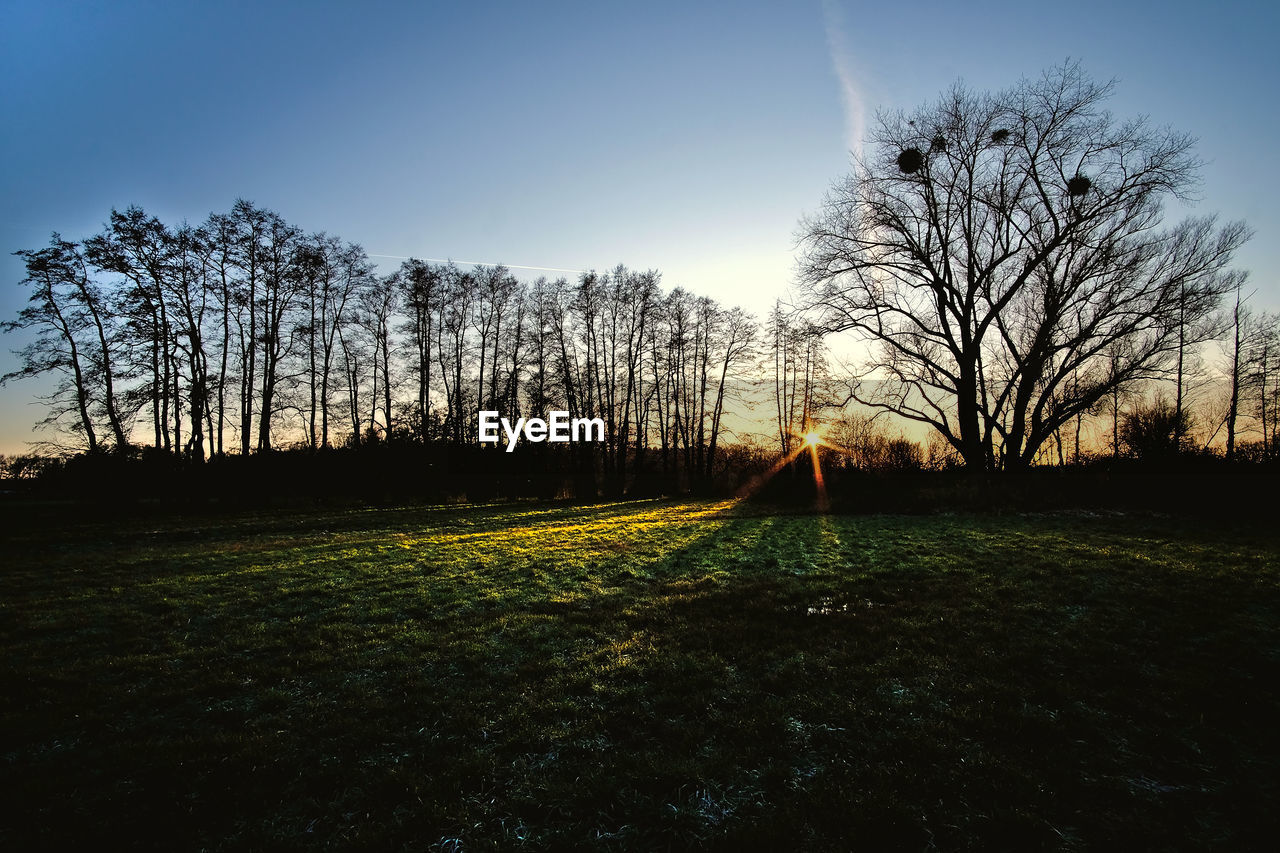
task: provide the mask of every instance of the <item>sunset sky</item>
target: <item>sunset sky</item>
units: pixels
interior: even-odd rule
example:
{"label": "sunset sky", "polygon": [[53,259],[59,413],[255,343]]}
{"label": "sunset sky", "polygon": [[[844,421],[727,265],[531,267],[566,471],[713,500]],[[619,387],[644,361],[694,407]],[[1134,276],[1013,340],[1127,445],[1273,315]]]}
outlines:
{"label": "sunset sky", "polygon": [[[136,204],[172,224],[229,209],[237,196],[253,200],[307,230],[325,230],[361,244],[388,270],[403,256],[506,263],[527,278],[616,265],[659,269],[664,281],[762,314],[791,284],[797,219],[817,207],[877,109],[915,108],[960,77],[977,89],[999,89],[1071,57],[1096,79],[1118,78],[1112,109],[1120,116],[1144,115],[1199,137],[1203,183],[1194,212],[1246,219],[1258,234],[1236,260],[1251,272],[1258,307],[1280,308],[1279,168],[1277,164],[1280,14],[1273,3],[1083,3],[778,2],[774,3],[329,3],[3,2],[0,20],[3,170],[0,176],[0,319],[11,319],[25,300],[22,265],[9,253],[45,246],[52,230],[78,240],[99,230],[113,208]],[[23,381],[0,388],[0,453],[22,452],[42,411],[31,403],[39,384]],[[0,373],[14,369],[21,337],[1,340]]]}

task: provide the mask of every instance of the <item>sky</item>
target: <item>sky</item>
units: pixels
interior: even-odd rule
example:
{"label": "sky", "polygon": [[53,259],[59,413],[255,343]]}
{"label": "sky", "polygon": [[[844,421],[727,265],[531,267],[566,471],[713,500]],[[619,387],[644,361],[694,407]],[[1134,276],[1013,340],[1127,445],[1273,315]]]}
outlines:
{"label": "sky", "polygon": [[[1248,221],[1257,236],[1236,258],[1249,271],[1258,308],[1280,309],[1280,165],[1277,161],[1280,12],[1273,3],[894,3],[841,0],[782,2],[269,2],[0,2],[0,319],[11,319],[25,302],[22,264],[11,252],[46,246],[52,231],[79,240],[100,231],[111,210],[136,204],[171,224],[201,221],[243,196],[309,231],[325,231],[359,243],[388,271],[404,256],[509,264],[522,278],[617,265],[661,271],[665,287],[681,286],[762,315],[793,283],[797,222],[843,174],[878,110],[909,110],[931,101],[958,79],[979,90],[999,90],[1071,57],[1096,79],[1118,81],[1112,111],[1193,134],[1205,164],[1196,205],[1170,208],[1170,219],[1210,213]],[[0,453],[24,453],[40,414],[38,381],[19,380],[0,388]],[[16,368],[20,334],[0,339],[0,375]]]}

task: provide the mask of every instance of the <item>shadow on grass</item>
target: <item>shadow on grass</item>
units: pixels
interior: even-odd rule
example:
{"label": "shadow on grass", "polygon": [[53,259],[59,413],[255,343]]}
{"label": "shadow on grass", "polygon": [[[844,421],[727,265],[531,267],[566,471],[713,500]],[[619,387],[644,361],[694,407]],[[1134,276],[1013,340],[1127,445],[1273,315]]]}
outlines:
{"label": "shadow on grass", "polygon": [[[1260,848],[1275,827],[1280,606],[1273,541],[1187,530],[1153,520],[1132,536],[1121,521],[737,515],[725,505],[649,503],[608,507],[406,511],[343,527],[315,518],[293,544],[201,555],[180,538],[143,556],[131,547],[93,567],[88,552],[66,563],[32,566],[5,605],[4,646],[16,652],[4,711],[7,790],[24,821],[9,828],[6,847],[67,845],[114,835],[147,847],[227,846],[524,849],[854,849]],[[268,541],[288,540],[297,524],[254,519]]]}

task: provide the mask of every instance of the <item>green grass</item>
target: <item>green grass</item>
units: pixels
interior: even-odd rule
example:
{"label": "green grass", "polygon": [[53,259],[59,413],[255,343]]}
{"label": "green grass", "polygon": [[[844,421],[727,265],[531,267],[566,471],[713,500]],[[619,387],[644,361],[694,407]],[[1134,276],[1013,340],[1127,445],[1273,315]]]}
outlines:
{"label": "green grass", "polygon": [[656,850],[665,849],[1274,849],[1280,782],[1280,534],[1154,517],[1024,516],[853,517],[773,514],[729,503],[636,502],[588,506],[528,505],[349,510],[100,521],[61,517],[53,508],[6,507],[0,574],[3,849],[95,847],[113,839],[144,848]]}

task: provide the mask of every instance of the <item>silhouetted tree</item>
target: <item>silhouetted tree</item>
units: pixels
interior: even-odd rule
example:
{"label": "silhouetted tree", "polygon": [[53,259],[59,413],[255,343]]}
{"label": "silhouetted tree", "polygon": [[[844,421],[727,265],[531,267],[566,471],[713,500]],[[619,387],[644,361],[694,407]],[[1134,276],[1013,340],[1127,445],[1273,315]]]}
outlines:
{"label": "silhouetted tree", "polygon": [[241,302],[235,277],[238,249],[242,239],[239,219],[229,214],[214,213],[209,216],[202,228],[208,251],[206,259],[208,274],[206,281],[217,309],[218,369],[214,382],[217,387],[211,405],[216,411],[216,424],[210,429],[214,452],[220,455],[225,452],[225,431],[228,420],[226,410],[226,392],[231,373],[237,363],[232,360],[232,328],[241,311]]}
{"label": "silhouetted tree", "polygon": [[[212,431],[209,388],[209,367],[204,334],[207,308],[213,294],[208,277],[212,250],[203,232],[184,224],[171,234],[171,273],[167,282],[174,308],[174,347],[179,360],[186,368],[190,435],[185,445],[186,455],[195,460],[204,461],[206,426]],[[175,419],[178,411],[179,399],[175,388]]]}
{"label": "silhouetted tree", "polygon": [[331,263],[334,255],[329,249],[336,248],[337,241],[322,235],[313,235],[300,246],[297,254],[298,274],[304,282],[304,286],[307,320],[300,330],[305,338],[306,379],[309,393],[308,406],[305,416],[308,444],[314,450],[326,443],[321,437],[318,421],[322,419],[324,392],[324,347],[325,333],[329,318],[326,294],[336,279],[336,271]]}
{"label": "silhouetted tree", "polygon": [[330,417],[339,349],[339,330],[350,324],[358,294],[370,286],[374,278],[374,269],[362,247],[349,243],[344,244],[339,238],[322,233],[307,238],[298,248],[296,257],[307,317],[300,330],[305,336],[305,371],[308,394],[306,419],[309,444],[314,448],[331,446]]}
{"label": "silhouetted tree", "polygon": [[1246,352],[1250,347],[1251,330],[1254,326],[1251,313],[1243,303],[1243,287],[1248,275],[1244,273],[1238,273],[1233,276],[1234,288],[1234,300],[1229,327],[1230,339],[1228,343],[1229,360],[1227,372],[1229,387],[1228,402],[1224,422],[1227,431],[1225,453],[1227,460],[1235,459],[1240,405],[1244,374]]}
{"label": "silhouetted tree", "polygon": [[704,465],[703,476],[709,483],[713,476],[717,450],[722,432],[723,418],[730,390],[730,380],[736,373],[738,368],[755,360],[758,324],[754,318],[737,307],[729,310],[717,309],[715,316],[715,325],[712,331],[711,345],[716,369],[714,398],[710,408],[706,458]]}
{"label": "silhouetted tree", "polygon": [[1249,346],[1244,379],[1253,403],[1250,407],[1261,431],[1261,446],[1263,457],[1270,460],[1278,451],[1277,442],[1280,435],[1280,316],[1264,312],[1248,335]]}
{"label": "silhouetted tree", "polygon": [[89,453],[101,449],[95,414],[99,407],[105,414],[116,449],[124,450],[129,444],[115,398],[113,358],[114,329],[109,328],[110,312],[98,288],[91,282],[86,262],[76,243],[64,240],[55,232],[47,249],[23,250],[14,253],[23,259],[27,274],[22,283],[31,287],[28,303],[19,313],[17,319],[0,324],[3,331],[34,330],[35,338],[18,352],[20,368],[0,378],[0,385],[21,377],[32,377],[52,373],[61,377],[48,400],[50,407],[45,423],[54,423],[70,412],[75,414],[75,430],[83,436]]}
{"label": "silhouetted tree", "polygon": [[778,302],[771,313],[767,331],[773,371],[776,424],[781,452],[789,456],[798,437],[811,430],[821,410],[835,403],[830,397],[828,366],[821,331],[803,317],[784,311]]}
{"label": "silhouetted tree", "polygon": [[278,214],[270,213],[265,218],[262,243],[259,248],[261,263],[261,295],[259,299],[262,354],[260,408],[257,451],[262,452],[271,451],[273,421],[279,413],[277,394],[282,376],[282,366],[293,352],[295,327],[292,321],[292,313],[302,291],[303,282],[297,262],[301,231],[283,220]]}
{"label": "silhouetted tree", "polygon": [[107,229],[85,241],[85,255],[91,264],[102,270],[123,275],[129,286],[116,290],[116,313],[125,319],[127,372],[144,374],[147,378],[142,386],[132,389],[135,403],[147,402],[150,406],[155,448],[174,449],[174,432],[180,435],[181,421],[178,411],[179,374],[176,365],[175,331],[170,318],[170,281],[173,259],[173,237],[165,224],[133,205],[122,212],[112,210]]}
{"label": "silhouetted tree", "polygon": [[626,487],[628,457],[629,453],[637,474],[642,466],[647,432],[647,422],[652,385],[646,374],[646,357],[650,350],[648,339],[654,332],[654,315],[660,300],[659,282],[660,274],[654,270],[644,272],[630,271],[620,264],[613,272],[613,289],[609,328],[609,339],[614,355],[613,377],[616,387],[613,395],[612,420],[617,429],[614,436],[615,464],[614,479],[619,492]]}
{"label": "silhouetted tree", "polygon": [[408,361],[407,372],[413,380],[416,392],[413,419],[418,439],[424,443],[431,441],[431,382],[434,347],[438,345],[435,330],[441,309],[442,285],[442,272],[423,261],[411,258],[402,263],[399,273],[399,279],[406,319],[402,328]]}
{"label": "silhouetted tree", "polygon": [[519,313],[519,283],[505,266],[477,266],[472,273],[475,284],[475,297],[473,323],[477,334],[478,360],[476,398],[481,408],[509,414],[510,410],[504,392],[509,382],[502,375],[504,360],[502,353],[504,331],[510,331],[508,324],[515,322]]}
{"label": "silhouetted tree", "polygon": [[[363,326],[372,359],[373,389],[368,421],[370,434],[378,434],[376,412],[380,403],[383,410],[383,427],[381,433],[387,441],[393,437],[393,371],[390,357],[395,347],[392,339],[394,318],[399,305],[400,291],[399,272],[377,280],[359,293],[359,321]],[[381,388],[381,400],[377,399]]]}
{"label": "silhouetted tree", "polygon": [[560,398],[556,391],[553,370],[555,339],[553,316],[556,309],[553,287],[545,277],[539,277],[529,289],[526,296],[528,303],[527,311],[530,318],[530,333],[527,351],[529,374],[525,385],[528,409],[538,413],[549,411],[557,405]]}
{"label": "silhouetted tree", "polygon": [[853,330],[876,346],[865,376],[853,393],[860,403],[934,426],[974,469],[1027,466],[1057,430],[1124,385],[1172,375],[1178,353],[1201,338],[1204,319],[1231,285],[1222,272],[1249,232],[1241,222],[1219,227],[1212,218],[1191,219],[1161,231],[1163,200],[1185,197],[1198,172],[1190,137],[1149,126],[1143,119],[1119,122],[1103,108],[1113,85],[1094,83],[1073,63],[997,94],[977,94],[958,84],[934,106],[911,114],[881,114],[867,156],[856,160],[853,174],[833,188],[820,215],[806,222],[802,265],[805,305],[825,331]]}
{"label": "silhouetted tree", "polygon": [[468,396],[463,380],[469,371],[467,361],[470,345],[469,334],[477,283],[473,276],[458,269],[456,265],[449,263],[441,271],[441,310],[437,319],[438,358],[446,397],[446,431],[455,445],[467,444],[467,430],[471,425],[468,410]]}
{"label": "silhouetted tree", "polygon": [[234,224],[234,233],[239,239],[237,259],[241,272],[238,282],[235,303],[240,310],[235,313],[240,366],[240,419],[239,429],[242,455],[248,455],[252,445],[252,433],[259,344],[259,314],[267,233],[277,216],[243,199],[237,199],[230,214]]}

